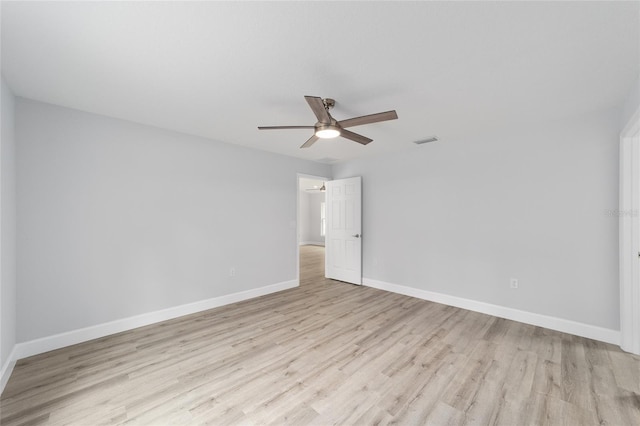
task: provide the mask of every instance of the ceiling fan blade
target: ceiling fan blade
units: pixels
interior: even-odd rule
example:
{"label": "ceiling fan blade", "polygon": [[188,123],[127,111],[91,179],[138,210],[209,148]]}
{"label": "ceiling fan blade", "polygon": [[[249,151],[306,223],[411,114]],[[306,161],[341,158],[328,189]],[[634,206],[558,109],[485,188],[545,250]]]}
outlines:
{"label": "ceiling fan blade", "polygon": [[260,130],[267,130],[286,129],[314,129],[314,126],[258,126],[259,131]]}
{"label": "ceiling fan blade", "polygon": [[345,129],[342,129],[340,135],[340,136],[350,140],[354,141],[363,145],[367,145],[368,143],[372,142],[372,139],[366,137],[356,133],[349,131]]}
{"label": "ceiling fan blade", "polygon": [[393,120],[398,118],[396,110],[389,111],[357,117],[340,121],[339,125],[344,128],[357,126],[361,125],[374,123],[384,121]]}
{"label": "ceiling fan blade", "polygon": [[319,138],[314,134],[311,138],[306,141],[300,148],[307,148],[314,144]]}
{"label": "ceiling fan blade", "polygon": [[305,98],[320,123],[331,123],[331,119],[327,110],[322,100],[323,99],[319,97],[309,96],[305,96]]}

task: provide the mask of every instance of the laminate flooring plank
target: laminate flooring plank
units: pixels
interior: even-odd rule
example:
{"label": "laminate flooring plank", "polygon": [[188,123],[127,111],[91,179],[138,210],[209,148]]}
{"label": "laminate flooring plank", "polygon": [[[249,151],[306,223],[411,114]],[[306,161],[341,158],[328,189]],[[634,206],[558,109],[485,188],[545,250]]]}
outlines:
{"label": "laminate flooring plank", "polygon": [[[394,375],[386,391],[379,402],[379,406],[384,408],[393,416],[397,416],[419,397],[433,380],[435,376],[439,375],[440,370],[447,370],[447,366],[454,360],[459,361],[459,357],[452,357],[453,353],[451,347],[447,345],[440,345],[435,351],[422,354],[415,364],[414,368],[404,370],[399,374]],[[446,386],[451,382],[452,377],[447,377]]]}
{"label": "laminate flooring plank", "polygon": [[611,365],[618,387],[627,391],[640,395],[640,380],[637,379],[640,375],[640,357],[632,357],[618,350],[613,350],[608,352],[611,361]]}
{"label": "laminate flooring plank", "polygon": [[532,395],[539,394],[558,399],[562,399],[562,377],[560,364],[544,359],[538,359],[534,381],[532,385]]}
{"label": "laminate flooring plank", "polygon": [[[445,390],[466,361],[466,356],[452,352],[451,348],[445,347],[446,351],[443,354],[439,362],[431,362],[421,364],[430,369],[428,379],[417,382],[415,387],[411,393],[405,393],[404,397],[394,397],[393,404],[388,412],[395,412],[390,423],[404,425],[404,424],[421,425],[426,424],[427,420],[435,406],[441,401]],[[394,380],[396,386],[395,395],[402,395],[403,391],[400,386],[404,380],[411,380],[407,377]],[[385,397],[379,406],[384,406]],[[439,352],[435,358],[439,358]]]}
{"label": "laminate flooring plank", "polygon": [[255,424],[265,424],[279,426],[286,424],[293,425],[298,425],[302,426],[307,425],[314,424],[319,417],[318,413],[310,407],[306,406],[293,408],[283,414],[279,415],[267,422],[263,423],[259,421]]}
{"label": "laminate flooring plank", "polygon": [[425,424],[436,426],[453,426],[463,424],[465,419],[465,414],[462,412],[440,401],[438,401],[431,412],[425,420]]}

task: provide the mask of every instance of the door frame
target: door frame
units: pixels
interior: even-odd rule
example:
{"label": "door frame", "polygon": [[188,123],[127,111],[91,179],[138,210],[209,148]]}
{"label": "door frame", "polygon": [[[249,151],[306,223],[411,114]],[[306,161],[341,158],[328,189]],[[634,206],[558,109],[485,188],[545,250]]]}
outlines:
{"label": "door frame", "polygon": [[620,346],[623,350],[636,354],[640,354],[640,272],[639,268],[640,240],[640,109],[638,109],[620,134],[620,202],[618,214],[619,220],[620,313]]}
{"label": "door frame", "polygon": [[332,177],[327,177],[312,175],[301,173],[297,173],[296,176],[296,237],[295,241],[296,249],[296,280],[299,287],[300,283],[300,225],[300,179],[303,178],[321,180],[326,182],[332,180]]}

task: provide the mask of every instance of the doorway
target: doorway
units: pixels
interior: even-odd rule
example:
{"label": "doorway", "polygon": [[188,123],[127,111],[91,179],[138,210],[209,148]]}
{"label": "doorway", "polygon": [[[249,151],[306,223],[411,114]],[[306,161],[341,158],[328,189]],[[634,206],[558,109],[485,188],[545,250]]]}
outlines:
{"label": "doorway", "polygon": [[[324,278],[331,279],[362,286],[362,178],[359,176],[334,180],[322,177],[303,175],[298,174],[297,197],[297,237],[296,242],[298,283],[301,283],[301,253],[306,255],[310,250],[301,251],[301,247],[320,247],[324,258]],[[316,265],[315,269],[321,269],[321,265]]]}
{"label": "doorway", "polygon": [[316,278],[320,270],[322,278],[324,278],[324,252],[326,223],[325,184],[331,179],[327,177],[297,174],[297,237],[296,241],[297,251],[297,275],[300,286],[305,282]]}

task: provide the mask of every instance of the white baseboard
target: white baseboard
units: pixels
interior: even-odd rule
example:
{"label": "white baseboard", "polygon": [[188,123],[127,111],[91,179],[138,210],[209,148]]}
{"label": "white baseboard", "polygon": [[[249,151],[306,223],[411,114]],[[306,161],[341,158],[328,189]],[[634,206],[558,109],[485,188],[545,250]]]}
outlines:
{"label": "white baseboard", "polygon": [[310,245],[325,246],[325,242],[323,241],[301,241],[299,245],[301,246],[306,245]]}
{"label": "white baseboard", "polygon": [[363,278],[363,284],[370,287],[405,295],[486,314],[571,334],[617,345],[621,344],[619,331],[559,318],[477,301],[458,297],[385,282],[367,278]]}
{"label": "white baseboard", "polygon": [[2,366],[2,370],[0,370],[0,395],[1,395],[7,383],[15,365],[17,359],[15,355],[16,353],[16,347],[14,346],[6,361]]}
{"label": "white baseboard", "polygon": [[182,305],[109,322],[66,332],[17,344],[14,349],[13,360],[24,358],[67,346],[152,324],[226,305],[300,286],[297,279],[249,290]]}
{"label": "white baseboard", "polygon": [[[67,346],[171,319],[296,287],[300,284],[297,279],[218,297],[135,316],[21,343],[16,344],[0,372],[0,393],[3,391],[17,360]],[[379,289],[499,317],[618,345],[620,341],[620,331],[608,329],[564,319],[519,310],[477,301],[385,282],[363,277],[363,285]]]}

